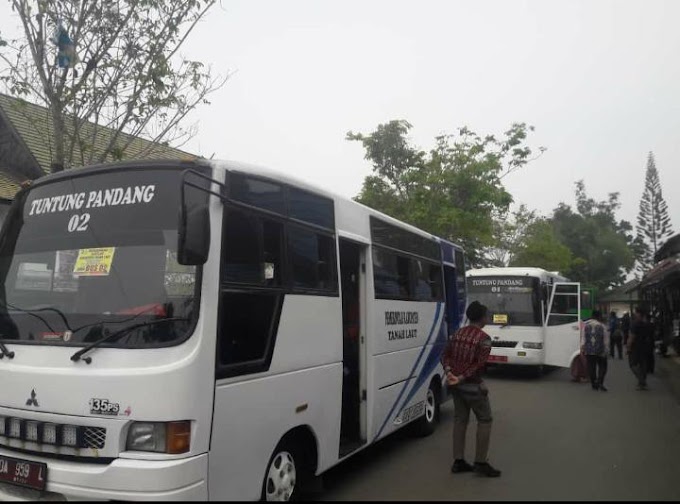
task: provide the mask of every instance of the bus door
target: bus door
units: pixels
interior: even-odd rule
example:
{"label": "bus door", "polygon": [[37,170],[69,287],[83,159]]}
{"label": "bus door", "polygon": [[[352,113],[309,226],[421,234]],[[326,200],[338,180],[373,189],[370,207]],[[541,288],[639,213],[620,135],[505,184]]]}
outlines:
{"label": "bus door", "polygon": [[343,457],[354,451],[366,443],[367,437],[366,346],[366,253],[367,247],[352,241],[340,239],[340,269],[342,296],[343,342],[343,374],[341,423],[339,456]]}
{"label": "bus door", "polygon": [[466,307],[465,302],[465,294],[466,290],[465,279],[465,265],[463,252],[455,247],[450,243],[442,241],[441,246],[443,265],[445,296],[445,318],[447,325],[447,336],[453,335],[463,322],[463,316]]}
{"label": "bus door", "polygon": [[545,339],[544,343],[545,353],[545,364],[562,367],[570,367],[573,356],[580,350],[580,328],[581,324],[580,307],[580,283],[564,282],[558,282],[553,284],[548,306],[548,311],[544,328]]}
{"label": "bus door", "polygon": [[444,281],[446,297],[446,310],[447,336],[452,336],[459,327],[461,323],[459,311],[459,307],[457,277],[455,268],[444,264]]}

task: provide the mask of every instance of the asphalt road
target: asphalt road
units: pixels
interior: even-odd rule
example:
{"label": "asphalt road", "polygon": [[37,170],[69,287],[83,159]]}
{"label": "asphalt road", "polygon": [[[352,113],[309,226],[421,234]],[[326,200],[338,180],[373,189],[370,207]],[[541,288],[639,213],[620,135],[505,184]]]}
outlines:
{"label": "asphalt road", "polygon": [[[433,435],[424,439],[412,438],[402,433],[397,433],[329,471],[323,478],[324,491],[315,498],[322,500],[674,500],[680,499],[680,405],[672,394],[667,383],[653,376],[649,378],[650,392],[638,392],[626,361],[610,361],[607,383],[610,392],[594,392],[589,385],[570,383],[568,370],[555,370],[538,380],[518,372],[493,371],[487,378],[494,416],[490,462],[504,472],[500,479],[487,479],[471,474],[454,475],[450,473],[453,407],[450,401],[442,407],[441,423]],[[475,422],[468,429],[467,460],[473,459]]]}

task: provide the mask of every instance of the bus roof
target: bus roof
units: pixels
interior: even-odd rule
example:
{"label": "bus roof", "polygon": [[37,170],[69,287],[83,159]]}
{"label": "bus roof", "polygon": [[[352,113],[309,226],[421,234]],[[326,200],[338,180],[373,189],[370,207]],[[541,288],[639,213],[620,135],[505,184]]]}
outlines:
{"label": "bus roof", "polygon": [[[219,170],[239,172],[298,187],[333,200],[342,210],[341,214],[347,214],[346,228],[357,228],[352,221],[358,210],[363,215],[369,214],[414,233],[438,242],[446,241],[421,229],[389,216],[344,196],[311,184],[281,171],[274,170],[258,165],[230,160],[212,160],[200,158],[188,160],[173,159],[159,160],[131,160],[87,166],[48,175],[35,181],[34,185],[40,185],[75,175],[82,176],[84,171],[95,170],[109,170],[113,168],[123,168],[136,167],[141,168],[157,166],[166,166],[170,163],[180,163],[188,168],[198,165],[207,166]],[[364,236],[371,236],[364,230],[360,234]],[[462,247],[452,243],[453,246],[462,251]],[[338,229],[343,229],[339,222]]]}
{"label": "bus roof", "polygon": [[559,281],[567,281],[567,278],[563,276],[558,272],[551,272],[540,268],[522,267],[497,267],[493,268],[484,268],[472,269],[467,271],[467,276],[473,277],[476,276],[529,276],[544,279],[548,278]]}
{"label": "bus roof", "polygon": [[303,180],[280,171],[253,164],[229,160],[210,161],[210,163],[214,168],[245,173],[273,180],[304,189],[333,200],[343,208],[351,207],[360,208],[369,214],[380,218],[385,221],[408,230],[414,233],[440,242],[442,239],[421,229],[394,218],[351,199],[326,189],[310,184]]}

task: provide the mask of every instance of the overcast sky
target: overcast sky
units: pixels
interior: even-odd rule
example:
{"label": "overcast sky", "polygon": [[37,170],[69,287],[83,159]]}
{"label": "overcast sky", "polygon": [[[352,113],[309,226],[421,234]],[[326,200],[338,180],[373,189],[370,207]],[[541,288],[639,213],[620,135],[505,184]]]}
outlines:
{"label": "overcast sky", "polygon": [[[680,1],[426,0],[221,0],[189,40],[184,53],[212,64],[215,72],[237,71],[227,85],[212,96],[212,103],[193,114],[201,132],[185,149],[205,155],[263,164],[301,177],[346,196],[355,196],[370,169],[360,144],[344,140],[347,130],[366,132],[391,119],[405,119],[413,124],[412,141],[421,148],[431,148],[434,136],[467,125],[480,133],[501,133],[513,122],[524,121],[537,127],[529,142],[549,149],[540,159],[504,180],[515,201],[547,213],[561,201],[573,202],[574,181],[585,178],[589,193],[601,200],[610,191],[620,191],[623,207],[620,216],[634,221],[642,188],[648,150],[654,152],[674,225],[680,227],[680,179]],[[3,4],[0,13],[1,24],[9,10]]]}

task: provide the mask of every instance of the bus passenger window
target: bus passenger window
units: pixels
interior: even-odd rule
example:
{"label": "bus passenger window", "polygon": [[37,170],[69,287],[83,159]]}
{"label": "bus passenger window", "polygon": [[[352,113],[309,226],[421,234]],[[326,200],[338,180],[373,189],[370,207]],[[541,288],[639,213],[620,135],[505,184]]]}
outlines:
{"label": "bus passenger window", "polygon": [[411,299],[412,295],[412,291],[410,277],[411,261],[408,257],[403,257],[374,246],[373,252],[375,293],[376,297],[386,299]]}
{"label": "bus passenger window", "polygon": [[229,211],[226,216],[223,248],[224,252],[224,280],[230,283],[249,284],[261,286],[277,287],[283,285],[282,262],[283,224],[279,222],[237,211]]}
{"label": "bus passenger window", "polygon": [[269,181],[255,179],[238,174],[233,174],[230,181],[231,194],[234,199],[253,206],[284,215],[286,206],[284,196],[283,186]]}
{"label": "bus passenger window", "polygon": [[249,293],[229,292],[222,294],[220,319],[218,356],[220,365],[225,366],[247,363],[258,365],[258,369],[243,370],[243,372],[255,372],[262,367],[273,337],[277,329],[276,324],[281,305],[281,295],[272,293]]}
{"label": "bus passenger window", "polygon": [[443,299],[442,275],[441,266],[424,261],[415,259],[411,261],[414,263],[416,284],[415,295],[415,299],[419,301],[434,301]]}
{"label": "bus passenger window", "polygon": [[334,229],[334,209],[332,200],[292,187],[289,189],[289,213],[290,217],[309,223],[329,229]]}
{"label": "bus passenger window", "polygon": [[376,297],[389,298],[394,298],[399,296],[399,287],[397,269],[397,259],[395,255],[378,248],[374,247],[373,252],[373,261],[375,292]]}
{"label": "bus passenger window", "polygon": [[410,265],[411,261],[407,258],[399,256],[397,256],[397,265],[398,281],[400,297],[409,299],[412,298],[411,286],[410,277]]}
{"label": "bus passenger window", "polygon": [[259,284],[263,282],[263,273],[260,258],[260,227],[257,219],[244,213],[236,211],[229,211],[226,215],[223,247],[224,251],[224,262],[225,280],[229,282]]}
{"label": "bus passenger window", "polygon": [[335,263],[335,240],[331,237],[308,230],[290,226],[288,233],[289,255],[291,263],[294,288],[303,289],[326,290],[333,291],[337,290],[337,279]]}
{"label": "bus passenger window", "polygon": [[282,265],[283,226],[282,223],[265,220],[263,223],[263,239],[264,281],[267,286],[279,286],[283,284]]}
{"label": "bus passenger window", "polygon": [[429,273],[430,275],[429,280],[432,290],[432,297],[428,300],[430,301],[434,300],[443,301],[443,288],[442,269],[440,265],[429,264]]}
{"label": "bus passenger window", "polygon": [[430,301],[433,297],[433,292],[430,280],[430,273],[428,264],[420,260],[413,260],[416,284],[415,289],[415,299],[421,301]]}

